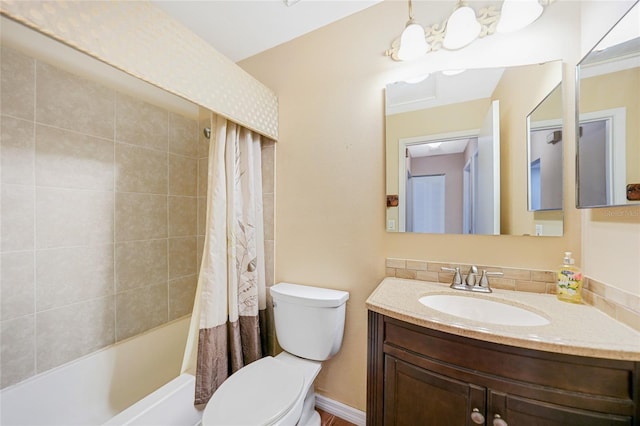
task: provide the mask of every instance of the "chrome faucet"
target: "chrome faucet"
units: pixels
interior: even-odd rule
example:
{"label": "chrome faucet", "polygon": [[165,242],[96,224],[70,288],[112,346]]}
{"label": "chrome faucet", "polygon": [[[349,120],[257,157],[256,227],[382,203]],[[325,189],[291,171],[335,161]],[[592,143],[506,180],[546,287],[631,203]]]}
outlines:
{"label": "chrome faucet", "polygon": [[444,267],[440,268],[444,271],[453,272],[454,276],[450,288],[461,290],[477,292],[489,293],[493,292],[490,287],[488,276],[500,276],[504,274],[501,272],[494,272],[483,270],[480,279],[477,279],[478,273],[478,268],[474,265],[472,265],[469,270],[463,283],[459,267],[452,268]]}

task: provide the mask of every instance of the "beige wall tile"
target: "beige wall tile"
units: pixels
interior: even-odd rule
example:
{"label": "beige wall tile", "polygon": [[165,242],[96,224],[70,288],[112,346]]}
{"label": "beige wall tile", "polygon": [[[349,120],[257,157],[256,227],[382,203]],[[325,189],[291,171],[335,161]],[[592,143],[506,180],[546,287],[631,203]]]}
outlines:
{"label": "beige wall tile", "polygon": [[167,239],[156,239],[158,240],[138,241],[116,244],[116,291],[120,292],[132,289],[156,284],[167,281],[168,277],[168,243]]}
{"label": "beige wall tile", "polygon": [[554,272],[548,271],[531,271],[531,280],[533,281],[537,281],[551,283],[555,283],[556,281],[556,275]]}
{"label": "beige wall tile", "polygon": [[197,263],[197,274],[199,274],[201,266],[203,252],[204,248],[204,244],[205,238],[204,236],[198,236],[197,239],[197,247],[196,251]]}
{"label": "beige wall tile", "polygon": [[275,284],[275,241],[271,240],[265,240],[265,286],[269,287]]}
{"label": "beige wall tile", "polygon": [[637,331],[640,331],[640,314],[638,313],[620,306],[616,307],[616,319],[632,328]]}
{"label": "beige wall tile", "polygon": [[198,158],[198,145],[199,141],[198,134],[198,121],[170,112],[169,115],[169,152],[189,157]]}
{"label": "beige wall tile", "polygon": [[418,280],[429,281],[434,282],[438,282],[439,277],[437,272],[427,271],[417,271],[417,276],[416,276]]}
{"label": "beige wall tile", "polygon": [[198,224],[197,210],[198,198],[194,197],[169,196],[168,201],[169,205],[168,209],[169,215],[169,237],[195,236],[197,233],[197,222]]}
{"label": "beige wall tile", "polygon": [[193,307],[197,283],[197,275],[193,275],[169,281],[169,320],[177,319],[185,315],[191,314]]}
{"label": "beige wall tile", "polygon": [[169,195],[193,196],[197,196],[197,164],[198,160],[190,158],[178,156],[170,154],[169,157]]}
{"label": "beige wall tile", "polygon": [[85,246],[108,244],[113,242],[114,218],[113,208],[114,198],[113,192],[101,191],[73,190],[38,187],[36,191],[36,224],[38,232],[36,234],[36,244],[39,249],[62,247]]}
{"label": "beige wall tile", "polygon": [[275,192],[275,143],[265,142],[263,138],[262,153],[262,179],[263,193],[267,194]]}
{"label": "beige wall tile", "polygon": [[81,247],[40,250],[36,251],[36,308],[38,312],[71,304],[114,294],[114,248],[112,244],[93,247]]}
{"label": "beige wall tile", "polygon": [[33,185],[34,181],[35,134],[34,126],[33,122],[2,116],[0,126],[0,168],[1,172],[0,179],[2,183]]}
{"label": "beige wall tile", "polygon": [[42,372],[114,343],[115,339],[115,308],[114,297],[110,296],[37,313],[36,318],[36,346],[37,372]]}
{"label": "beige wall tile", "polygon": [[267,240],[275,240],[275,234],[274,211],[275,205],[274,194],[263,194],[263,214],[264,238]]}
{"label": "beige wall tile", "polygon": [[122,192],[154,193],[155,194],[167,194],[168,188],[168,178],[167,153],[160,151],[127,144],[116,143],[116,163],[117,167],[116,184],[116,190]]}
{"label": "beige wall tile", "polygon": [[204,236],[206,231],[206,220],[207,198],[205,197],[197,197],[197,235]]}
{"label": "beige wall tile", "polygon": [[8,115],[29,120],[34,120],[35,86],[35,60],[3,45],[0,50],[0,106],[2,114]]}
{"label": "beige wall tile", "polygon": [[33,251],[26,251],[24,252],[16,252],[4,253],[1,255],[0,278],[0,320],[4,320],[35,313],[34,299],[35,291],[34,266],[34,255]]}
{"label": "beige wall tile", "polygon": [[419,271],[426,271],[427,269],[427,262],[425,261],[407,260],[406,263],[406,268],[409,269]]}
{"label": "beige wall tile", "polygon": [[164,152],[168,151],[168,112],[156,106],[119,93],[116,98],[116,141],[129,143],[159,150]]}
{"label": "beige wall tile", "polygon": [[188,237],[184,238],[169,238],[169,279],[171,280],[182,277],[195,274],[197,269],[197,255],[196,253],[197,241],[196,237]]}
{"label": "beige wall tile", "polygon": [[163,238],[167,238],[167,196],[163,195],[128,193],[116,193],[116,223],[115,238],[117,242]]}
{"label": "beige wall tile", "polygon": [[503,275],[502,278],[526,281],[531,281],[531,270],[527,270],[510,268],[502,268]]}
{"label": "beige wall tile", "polygon": [[98,83],[76,76],[39,61],[36,66],[37,89],[36,94],[36,122],[75,131],[90,135],[108,138],[113,138],[114,130],[114,104],[115,92]]}
{"label": "beige wall tile", "polygon": [[1,187],[0,225],[1,223],[0,234],[2,238],[1,243],[1,251],[7,251],[26,250],[33,249],[34,245],[34,191],[32,187],[17,185],[3,185]]}
{"label": "beige wall tile", "polygon": [[[546,287],[547,283],[543,282],[533,281],[527,281],[515,280],[515,291],[521,291],[537,293],[546,293]],[[491,285],[493,285],[493,276],[489,280]]]}
{"label": "beige wall tile", "polygon": [[67,130],[41,125],[36,125],[36,155],[35,165],[37,185],[57,187],[108,190],[113,190],[114,184],[114,143],[110,140],[81,134]]}
{"label": "beige wall tile", "polygon": [[406,260],[402,259],[388,258],[386,260],[386,267],[389,268],[398,268],[402,269],[406,267]]}
{"label": "beige wall tile", "polygon": [[5,387],[19,382],[31,376],[35,373],[35,326],[34,315],[30,315],[0,322],[0,341],[3,343],[0,351],[0,387]]}
{"label": "beige wall tile", "polygon": [[396,269],[396,277],[398,278],[411,279],[416,279],[417,275],[417,271],[413,270],[403,269]]}
{"label": "beige wall tile", "polygon": [[208,158],[202,158],[198,160],[198,177],[197,192],[198,196],[203,197],[207,197],[208,173]]}
{"label": "beige wall tile", "polygon": [[116,330],[117,342],[140,333],[162,324],[168,321],[168,287],[166,282],[162,284],[144,287],[120,293],[116,295],[116,315],[117,319]]}

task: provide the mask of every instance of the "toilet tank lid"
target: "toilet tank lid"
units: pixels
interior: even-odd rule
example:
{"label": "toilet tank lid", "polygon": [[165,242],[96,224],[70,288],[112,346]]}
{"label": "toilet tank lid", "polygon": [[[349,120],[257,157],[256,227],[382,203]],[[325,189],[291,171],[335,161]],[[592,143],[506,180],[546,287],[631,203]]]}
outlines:
{"label": "toilet tank lid", "polygon": [[322,307],[337,307],[345,303],[349,297],[349,293],[344,291],[316,287],[289,283],[282,282],[275,285],[270,288],[271,295],[275,301],[285,301],[298,304],[305,306]]}

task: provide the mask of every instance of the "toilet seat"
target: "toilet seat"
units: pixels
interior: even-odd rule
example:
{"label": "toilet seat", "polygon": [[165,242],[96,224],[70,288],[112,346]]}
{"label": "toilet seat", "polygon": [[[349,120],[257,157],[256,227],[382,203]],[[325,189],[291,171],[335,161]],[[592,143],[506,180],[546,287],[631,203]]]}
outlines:
{"label": "toilet seat", "polygon": [[288,413],[299,399],[305,388],[304,375],[299,371],[272,357],[265,357],[250,364],[239,370],[225,381],[214,394],[203,411],[202,426],[217,425],[231,426],[236,425],[270,425],[275,423]]}

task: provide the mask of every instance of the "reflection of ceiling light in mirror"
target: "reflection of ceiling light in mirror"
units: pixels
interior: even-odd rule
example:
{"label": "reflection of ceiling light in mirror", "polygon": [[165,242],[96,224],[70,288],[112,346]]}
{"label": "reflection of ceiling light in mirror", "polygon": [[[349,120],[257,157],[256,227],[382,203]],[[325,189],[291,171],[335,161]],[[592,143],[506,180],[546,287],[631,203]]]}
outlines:
{"label": "reflection of ceiling light in mirror", "polygon": [[477,21],[475,12],[470,6],[460,5],[452,14],[447,21],[445,37],[443,41],[443,47],[450,50],[454,50],[462,48],[469,44],[477,38],[481,30],[481,26]]}
{"label": "reflection of ceiling light in mirror", "polygon": [[636,5],[636,6],[626,13],[626,14],[600,42],[596,47],[595,50],[599,51],[604,50],[615,45],[621,44],[627,41],[640,37],[640,5]]}
{"label": "reflection of ceiling light in mirror", "polygon": [[466,69],[452,69],[450,70],[445,70],[441,71],[442,74],[446,76],[454,76],[462,73],[466,71]]}
{"label": "reflection of ceiling light in mirror", "polygon": [[496,28],[496,32],[504,33],[513,32],[522,29],[535,21],[542,13],[544,9],[538,0],[504,0],[501,11],[501,16]]}
{"label": "reflection of ceiling light in mirror", "polygon": [[425,74],[413,78],[407,79],[406,79],[403,81],[409,84],[416,84],[421,82],[425,80],[429,77],[430,74]]}

